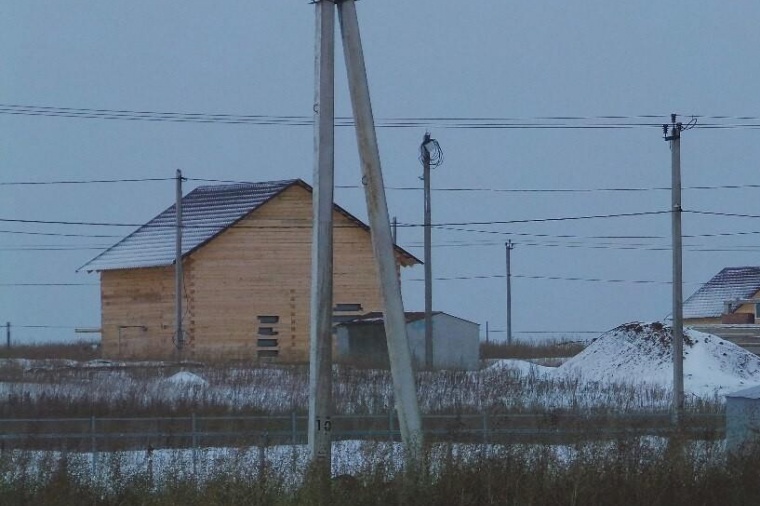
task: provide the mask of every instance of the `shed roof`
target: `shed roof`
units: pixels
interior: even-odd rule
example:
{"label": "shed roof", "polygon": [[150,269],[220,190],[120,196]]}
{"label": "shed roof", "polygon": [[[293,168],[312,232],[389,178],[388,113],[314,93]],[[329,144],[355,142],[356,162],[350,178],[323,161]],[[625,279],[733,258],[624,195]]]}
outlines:
{"label": "shed roof", "polygon": [[754,400],[760,399],[760,385],[756,385],[754,386],[737,391],[726,394],[726,397],[735,398],[753,399]]}
{"label": "shed roof", "polygon": [[[379,325],[384,324],[384,316],[382,312],[372,312],[356,317],[349,320],[339,323],[338,326],[357,325]],[[406,324],[425,319],[425,312],[410,312],[405,312],[405,318]],[[432,316],[443,314],[456,319],[475,324],[474,322],[462,319],[441,311],[433,311]]]}
{"label": "shed roof", "polygon": [[[191,253],[290,187],[300,186],[312,193],[312,187],[300,179],[277,181],[200,186],[182,198],[182,253],[183,257]],[[166,266],[174,263],[176,248],[175,228],[176,224],[176,205],[172,205],[147,223],[82,266],[79,270],[98,271]],[[366,230],[368,226],[336,204],[334,209],[344,215]],[[406,260],[406,265],[421,263],[418,259],[403,249],[395,248]]]}
{"label": "shed roof", "polygon": [[720,317],[724,310],[724,302],[732,300],[748,299],[754,296],[760,289],[760,267],[729,267],[722,270],[687,299],[683,305],[683,318],[701,318]]}

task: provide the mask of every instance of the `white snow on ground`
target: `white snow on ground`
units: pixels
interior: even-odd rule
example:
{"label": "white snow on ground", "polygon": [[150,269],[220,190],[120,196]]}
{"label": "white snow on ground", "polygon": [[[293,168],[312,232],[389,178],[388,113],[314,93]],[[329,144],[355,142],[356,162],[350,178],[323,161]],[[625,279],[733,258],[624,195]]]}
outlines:
{"label": "white snow on ground", "polygon": [[167,382],[178,384],[189,385],[207,386],[208,382],[201,377],[193,373],[186,371],[182,371],[173,375],[166,379]]}
{"label": "white snow on ground", "polygon": [[522,375],[531,375],[538,376],[554,374],[558,368],[539,365],[529,361],[516,359],[502,359],[495,362],[488,368],[493,371],[498,370],[507,370],[519,372]]}
{"label": "white snow on ground", "polygon": [[[637,322],[620,326],[602,335],[582,352],[558,367],[555,374],[574,374],[583,380],[590,381],[643,384],[652,384],[670,387],[673,379],[672,358],[672,329],[657,323],[646,324]],[[725,394],[760,382],[760,357],[730,342],[713,335],[686,329],[684,333],[684,391],[700,397]]]}

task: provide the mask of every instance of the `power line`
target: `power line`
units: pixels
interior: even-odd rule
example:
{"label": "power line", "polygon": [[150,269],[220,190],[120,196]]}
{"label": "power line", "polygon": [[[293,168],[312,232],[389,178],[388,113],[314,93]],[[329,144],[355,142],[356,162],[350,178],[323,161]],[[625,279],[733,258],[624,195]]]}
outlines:
{"label": "power line", "polygon": [[752,218],[760,218],[760,215],[743,214],[739,213],[718,212],[710,211],[688,210],[684,210],[683,212],[700,215],[704,215],[726,217]]}
{"label": "power line", "polygon": [[[313,117],[298,115],[250,115],[215,113],[196,113],[80,108],[10,104],[0,104],[0,114],[12,115],[131,121],[190,123],[300,127],[313,125]],[[642,116],[599,116],[595,117],[565,116],[528,118],[450,117],[390,118],[376,120],[376,128],[416,128],[434,126],[442,128],[495,129],[610,129],[633,128],[660,128],[663,119],[667,115],[644,115]],[[335,117],[336,127],[353,127],[353,117]]]}
{"label": "power line", "polygon": [[[495,188],[473,187],[447,187],[431,189],[432,192],[449,193],[475,192],[480,193],[565,193],[632,192],[672,191],[670,187],[660,186],[653,187],[601,187],[579,188]],[[35,186],[58,185],[107,184],[174,181],[175,178],[122,178],[120,179],[80,179],[37,181],[12,181],[0,182],[0,186]],[[684,190],[713,190],[736,189],[760,189],[760,184],[726,184],[722,185],[706,185],[684,186]],[[229,184],[256,184],[251,181],[201,178],[183,178],[188,181]],[[386,186],[385,189],[391,191],[423,191],[423,187],[407,186]],[[336,189],[363,189],[363,185],[335,185]]]}
{"label": "power line", "polygon": [[99,286],[99,283],[0,283],[0,287],[63,287],[86,286]]}
{"label": "power line", "polygon": [[[536,280],[564,281],[579,282],[610,283],[633,284],[648,284],[671,285],[672,281],[640,280],[610,279],[598,278],[570,277],[532,275],[518,275],[512,274],[513,278]],[[483,280],[488,279],[503,279],[507,276],[503,274],[497,274],[495,275],[452,276],[450,277],[441,277],[433,278],[437,281]],[[412,278],[408,280],[418,282],[424,280],[421,278]],[[703,284],[701,283],[689,283],[692,284]]]}
{"label": "power line", "polygon": [[[671,191],[671,187],[606,187],[584,188],[499,188],[459,187],[450,187],[431,189],[435,192],[473,192],[496,193],[586,193],[609,192],[628,192],[632,193],[639,192],[664,191]],[[747,189],[756,189],[760,188],[760,184],[742,184],[740,185],[704,185],[685,187],[682,189],[695,190]],[[387,186],[385,190],[404,191],[422,191],[423,189],[419,187],[399,187]],[[339,189],[364,189],[359,185],[335,185]]]}
{"label": "power line", "polygon": [[98,238],[120,238],[124,236],[118,235],[94,234],[82,234],[60,233],[38,232],[25,231],[5,230],[0,230],[0,234],[16,234],[21,235],[44,236],[55,237]]}
{"label": "power line", "polygon": [[61,245],[59,246],[6,246],[0,247],[0,251],[18,251],[22,252],[39,251],[52,251],[56,252],[65,251],[100,251],[110,246],[71,246]]}
{"label": "power line", "polygon": [[85,326],[87,325],[79,326],[74,326],[52,325],[20,325],[14,324],[13,327],[15,329],[55,329],[59,330],[63,329],[70,330],[81,328],[98,327],[96,326]]}
{"label": "power line", "polygon": [[90,226],[101,226],[124,227],[140,227],[145,224],[125,223],[101,222],[71,221],[45,220],[17,219],[0,218],[0,222],[16,223],[35,224],[67,225]]}
{"label": "power line", "polygon": [[[543,218],[530,219],[459,222],[432,224],[436,227],[446,227],[468,225],[494,225],[551,222],[595,219],[616,218],[635,217],[667,214],[671,211],[647,211],[645,212],[619,213],[608,214]],[[101,222],[21,219],[0,218],[0,222],[35,224],[90,226],[135,227],[149,226],[151,228],[175,228],[174,224],[169,223],[158,225],[139,224],[135,223]],[[304,221],[304,225],[235,225],[236,228],[275,229],[290,229],[311,228],[311,224]],[[183,225],[183,229],[217,228],[211,225]],[[399,227],[420,227],[424,224],[414,223],[398,224]],[[353,227],[353,225],[346,225],[346,227]]]}
{"label": "power line", "polygon": [[[512,332],[515,334],[531,334],[538,335],[561,334],[601,334],[607,331],[602,330],[536,330],[518,330]],[[489,333],[506,333],[506,329],[489,329]]]}
{"label": "power line", "polygon": [[0,182],[0,186],[31,186],[54,185],[68,185],[91,184],[129,183],[167,181],[175,179],[173,178],[141,178],[137,179],[109,179],[71,180],[32,181]]}
{"label": "power line", "polygon": [[[422,127],[478,129],[609,129],[660,128],[668,114],[645,114],[632,116],[618,115],[583,116],[569,116],[505,117],[402,117],[379,119],[375,123],[378,128],[418,128]],[[254,115],[218,113],[173,112],[168,111],[80,108],[12,104],[0,104],[0,114],[11,115],[131,121],[219,124],[300,127],[313,125],[313,117],[308,115],[274,115],[264,114]],[[724,116],[691,116],[701,120],[695,128],[710,129],[760,129],[760,118],[751,116]],[[339,127],[353,126],[353,119],[349,117],[336,117],[335,125]]]}
{"label": "power line", "polygon": [[[618,218],[635,217],[661,215],[670,213],[670,211],[646,211],[644,212],[618,213],[593,215],[571,216],[548,218],[524,219],[496,221],[483,221],[461,222],[440,223],[432,225],[435,227],[451,227],[469,225],[498,225],[528,223],[539,223],[595,219]],[[399,226],[410,227],[418,227],[422,224],[399,224]]]}

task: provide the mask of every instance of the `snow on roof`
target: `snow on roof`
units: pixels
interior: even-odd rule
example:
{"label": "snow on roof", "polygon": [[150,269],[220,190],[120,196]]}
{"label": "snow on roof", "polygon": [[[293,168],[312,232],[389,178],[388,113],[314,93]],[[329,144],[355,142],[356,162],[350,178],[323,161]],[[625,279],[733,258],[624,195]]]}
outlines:
{"label": "snow on roof", "polygon": [[750,399],[755,400],[760,399],[760,385],[757,385],[747,388],[727,394],[725,397]]}
{"label": "snow on roof", "polygon": [[746,299],[753,297],[760,289],[760,267],[729,267],[722,270],[686,300],[683,305],[683,318],[701,318],[720,317],[724,310],[724,302],[731,300]]}
{"label": "snow on roof", "polygon": [[[222,185],[200,186],[182,198],[183,229],[182,248],[183,256],[193,251],[250,213],[299,180],[285,180],[279,181]],[[164,266],[173,264],[175,257],[175,233],[176,217],[175,204],[167,209],[131,234],[84,265],[78,270],[97,271],[116,269],[139,268]]]}
{"label": "snow on roof", "polygon": [[[182,198],[183,231],[182,238],[182,256],[187,255],[203,245],[291,186],[299,185],[311,192],[312,188],[300,179],[278,181],[200,186]],[[174,264],[176,251],[176,216],[175,205],[173,205],[77,270],[98,271],[166,266]],[[422,262],[404,249],[396,247],[396,251],[402,255],[402,265],[412,265]],[[368,231],[368,226],[336,204],[335,209]]]}
{"label": "snow on roof", "polygon": [[[586,380],[606,382],[655,384],[667,387],[672,387],[672,328],[658,323],[645,324],[636,322],[623,325],[605,333],[582,352],[560,366],[558,372],[577,374]],[[713,335],[686,329],[684,333],[684,391],[698,396],[723,394],[760,382],[760,357],[730,342]]]}

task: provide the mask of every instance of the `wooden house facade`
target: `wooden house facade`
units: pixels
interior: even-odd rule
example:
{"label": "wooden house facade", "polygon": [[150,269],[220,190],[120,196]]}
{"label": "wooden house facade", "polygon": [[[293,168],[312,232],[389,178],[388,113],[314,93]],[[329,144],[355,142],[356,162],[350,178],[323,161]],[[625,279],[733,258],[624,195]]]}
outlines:
{"label": "wooden house facade", "polygon": [[700,331],[716,335],[732,342],[756,354],[760,354],[760,267],[755,266],[729,267],[723,269],[683,302],[683,319],[684,325]]}
{"label": "wooden house facade", "polygon": [[[184,337],[183,358],[221,357],[247,359],[271,359],[291,362],[308,361],[312,222],[312,188],[300,179],[260,183],[202,186],[183,197],[183,268],[184,274],[183,317]],[[99,272],[101,279],[101,324],[103,355],[107,357],[163,359],[177,356],[175,347],[174,228],[172,224],[176,209],[172,206],[132,234],[85,265],[82,269]],[[334,309],[337,318],[382,310],[379,281],[368,226],[338,206],[334,206]],[[395,249],[398,267],[415,265],[420,261],[400,247]]]}
{"label": "wooden house facade", "polygon": [[734,324],[754,324],[760,313],[760,267],[728,267],[723,269],[683,302],[683,317],[685,325]]}

